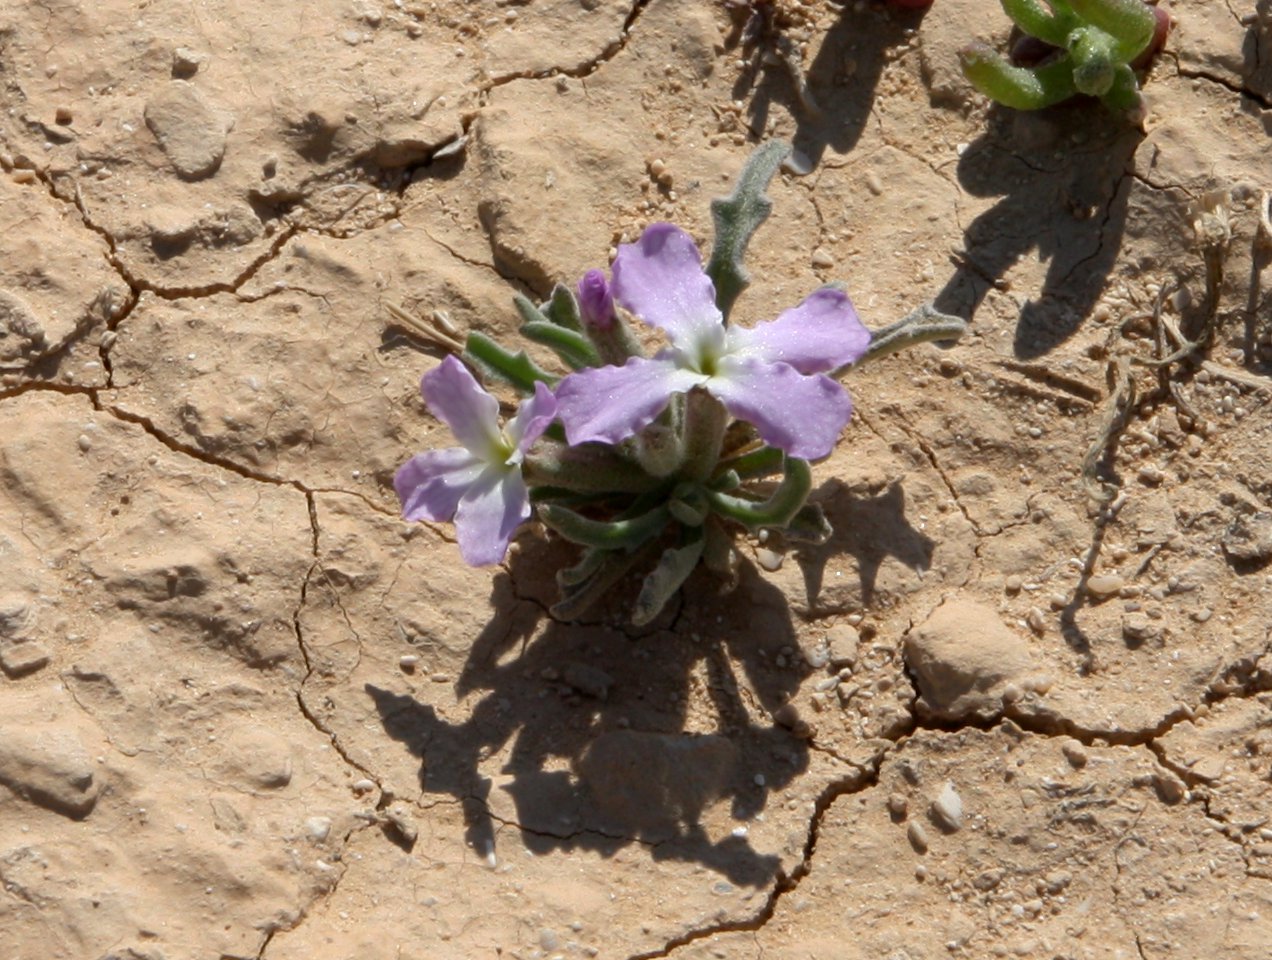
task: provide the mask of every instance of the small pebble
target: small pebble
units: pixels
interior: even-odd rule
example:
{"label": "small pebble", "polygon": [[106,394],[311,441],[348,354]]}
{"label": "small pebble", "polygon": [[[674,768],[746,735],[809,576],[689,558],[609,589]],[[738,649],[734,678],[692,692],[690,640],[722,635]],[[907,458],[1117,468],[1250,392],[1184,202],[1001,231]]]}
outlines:
{"label": "small pebble", "polygon": [[373,791],[376,785],[372,780],[365,778],[356,781],[350,786],[355,793],[367,793]]}
{"label": "small pebble", "polygon": [[1078,740],[1067,740],[1061,747],[1062,752],[1070,764],[1076,769],[1081,769],[1088,763],[1088,756],[1085,748]]}
{"label": "small pebble", "polygon": [[931,807],[932,813],[939,825],[950,832],[957,832],[963,826],[963,806],[962,801],[952,782],[947,781],[941,792],[933,802]]}
{"label": "small pebble", "polygon": [[765,570],[771,572],[775,572],[781,568],[783,561],[783,555],[780,553],[767,547],[761,546],[756,549],[755,554],[757,563]]}
{"label": "small pebble", "polygon": [[929,848],[929,840],[926,832],[918,821],[911,820],[907,829],[907,837],[912,847],[919,853],[925,853]]}
{"label": "small pebble", "polygon": [[420,658],[415,655],[404,655],[399,658],[399,666],[404,672],[413,673],[418,665]]}
{"label": "small pebble", "polygon": [[1021,577],[1017,575],[1012,575],[1006,578],[1004,586],[1006,592],[1010,595],[1014,595],[1019,593],[1023,586],[1023,581]]}
{"label": "small pebble", "polygon": [[1124,585],[1124,578],[1119,574],[1100,574],[1090,578],[1087,583],[1087,588],[1090,593],[1098,597],[1107,597],[1118,593]]}
{"label": "small pebble", "polygon": [[898,820],[904,819],[908,811],[908,800],[904,795],[897,793],[893,793],[888,797],[887,804],[890,814]]}
{"label": "small pebble", "polygon": [[835,265],[835,258],[824,248],[818,247],[813,252],[811,258],[811,263],[813,267],[827,269]]}

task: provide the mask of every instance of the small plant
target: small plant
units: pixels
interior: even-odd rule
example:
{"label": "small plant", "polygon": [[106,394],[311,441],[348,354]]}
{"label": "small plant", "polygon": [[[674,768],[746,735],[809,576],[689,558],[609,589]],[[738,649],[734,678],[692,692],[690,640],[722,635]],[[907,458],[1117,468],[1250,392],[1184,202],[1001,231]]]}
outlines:
{"label": "small plant", "polygon": [[[874,335],[862,325],[847,294],[837,286],[822,287],[774,320],[748,328],[728,325],[728,314],[750,280],[741,260],[751,237],[772,208],[764,191],[790,147],[774,141],[759,148],[746,165],[732,197],[712,203],[716,240],[705,270],[693,238],[668,222],[650,225],[636,243],[620,245],[611,276],[588,270],[575,291],[559,284],[543,305],[516,297],[524,337],[551,348],[570,372],[560,378],[475,331],[461,344],[443,329],[428,328],[399,311],[394,314],[453,354],[422,378],[421,391],[430,410],[450,427],[461,446],[418,454],[399,469],[394,480],[406,520],[454,521],[461,555],[472,566],[500,563],[518,527],[532,516],[582,549],[578,562],[556,575],[562,596],[552,613],[573,620],[635,568],[646,572],[631,618],[638,625],[651,621],[700,563],[732,583],[737,570],[736,537],[770,531],[788,540],[824,542],[832,532],[819,506],[806,502],[813,484],[809,461],[828,456],[850,418],[853,405],[836,378],[850,367],[914,343],[957,338],[965,323],[925,307]],[[501,427],[498,402],[480,386],[472,370],[509,384],[525,397],[514,417]],[[662,332],[667,344],[649,357],[629,324],[628,315]]]}
{"label": "small plant", "polygon": [[1080,93],[1098,97],[1112,109],[1131,112],[1141,110],[1141,97],[1134,67],[1144,64],[1163,43],[1170,21],[1165,11],[1136,0],[1024,0],[1000,0],[1004,10],[1028,37],[1037,42],[1018,47],[1017,63],[1009,62],[983,42],[974,42],[959,52],[964,74],[977,89],[999,103],[1018,109],[1037,110],[1066,100]]}

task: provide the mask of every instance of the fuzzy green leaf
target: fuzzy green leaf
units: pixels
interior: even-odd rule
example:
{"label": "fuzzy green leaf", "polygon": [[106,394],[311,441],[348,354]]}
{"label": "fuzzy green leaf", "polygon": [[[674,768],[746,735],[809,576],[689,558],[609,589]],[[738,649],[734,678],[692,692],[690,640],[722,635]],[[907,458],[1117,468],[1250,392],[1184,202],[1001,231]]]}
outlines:
{"label": "fuzzy green leaf", "polygon": [[717,305],[726,320],[736,299],[749,283],[749,275],[743,263],[746,248],[753,234],[769,215],[772,204],[765,191],[780,165],[790,152],[790,145],[781,141],[769,141],[756,149],[744,165],[732,194],[727,198],[712,200],[711,207],[715,230],[713,250],[706,270],[714,285]]}
{"label": "fuzzy green leaf", "polygon": [[530,340],[551,348],[572,369],[599,366],[601,362],[593,344],[582,334],[548,321],[534,321],[525,323],[520,328],[521,334]]}
{"label": "fuzzy green leaf", "polygon": [[586,493],[641,493],[654,489],[664,481],[648,475],[634,463],[618,454],[614,448],[599,443],[590,443],[572,447],[561,444],[540,444],[523,462],[523,478],[532,489],[542,486]]}
{"label": "fuzzy green leaf", "polygon": [[595,547],[609,550],[634,549],[658,534],[669,523],[670,515],[666,505],[657,507],[639,516],[629,519],[610,521],[601,521],[588,518],[566,507],[554,504],[542,504],[537,509],[538,516],[545,524],[567,539],[586,547]]}
{"label": "fuzzy green leaf", "polygon": [[811,471],[806,461],[787,457],[784,462],[784,475],[782,481],[767,500],[759,502],[707,489],[706,495],[714,510],[721,515],[738,522],[753,530],[763,527],[783,527],[792,520],[804,505],[811,490]]}
{"label": "fuzzy green leaf", "polygon": [[525,395],[535,392],[535,383],[540,381],[549,386],[555,385],[557,378],[538,367],[523,351],[512,353],[487,336],[475,331],[468,334],[462,359],[483,372],[503,380]]}
{"label": "fuzzy green leaf", "polygon": [[558,283],[552,290],[549,301],[540,306],[540,311],[549,321],[567,329],[580,333],[585,332],[577,299],[569,287]]}
{"label": "fuzzy green leaf", "polygon": [[692,573],[703,553],[704,547],[703,537],[699,534],[684,546],[666,549],[654,570],[645,579],[633,608],[632,623],[636,626],[644,626],[650,623],[663,609]]}

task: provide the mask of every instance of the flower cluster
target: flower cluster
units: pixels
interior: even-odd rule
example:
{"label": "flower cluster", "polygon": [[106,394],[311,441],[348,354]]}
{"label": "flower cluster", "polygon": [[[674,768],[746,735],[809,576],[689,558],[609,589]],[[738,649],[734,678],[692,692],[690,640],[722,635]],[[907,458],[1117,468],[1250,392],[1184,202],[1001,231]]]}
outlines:
{"label": "flower cluster", "polygon": [[[469,334],[460,359],[452,355],[423,377],[421,391],[430,411],[449,426],[461,446],[417,454],[398,470],[394,483],[407,520],[454,521],[462,558],[474,566],[501,562],[518,527],[533,515],[584,551],[578,564],[557,574],[563,597],[553,611],[562,618],[575,617],[636,566],[651,566],[635,603],[633,622],[650,621],[700,563],[729,578],[737,571],[736,533],[775,530],[787,538],[823,541],[831,532],[819,508],[806,502],[812,485],[808,461],[828,456],[851,416],[852,403],[835,375],[868,356],[918,340],[957,337],[962,323],[931,323],[931,311],[873,335],[863,326],[846,292],[825,286],[774,319],[748,328],[727,324],[727,312],[748,279],[740,259],[750,236],[769,211],[764,191],[786,149],[772,143],[752,157],[732,197],[712,204],[718,238],[706,269],[693,238],[671,223],[653,223],[635,243],[620,245],[609,280],[601,270],[587,271],[575,291],[559,285],[541,306],[517,297],[523,336],[550,347],[572,371],[560,379],[477,333]],[[498,401],[481,387],[469,367],[509,383],[526,396],[515,415],[501,427]],[[649,357],[629,325],[629,317],[662,332],[666,345]]]}

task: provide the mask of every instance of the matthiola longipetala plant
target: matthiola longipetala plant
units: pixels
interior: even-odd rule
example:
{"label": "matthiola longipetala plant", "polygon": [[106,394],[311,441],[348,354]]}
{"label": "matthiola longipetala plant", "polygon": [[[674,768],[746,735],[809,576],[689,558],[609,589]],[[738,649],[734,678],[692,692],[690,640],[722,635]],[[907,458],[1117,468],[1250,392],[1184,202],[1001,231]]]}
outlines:
{"label": "matthiola longipetala plant", "polygon": [[[552,610],[562,620],[576,617],[634,570],[644,577],[631,616],[636,625],[650,622],[700,563],[731,584],[737,572],[739,536],[779,535],[786,540],[824,542],[832,532],[819,505],[807,503],[813,480],[809,462],[829,455],[851,418],[852,402],[837,378],[849,368],[918,341],[957,338],[964,323],[925,307],[873,335],[861,322],[846,292],[836,286],[822,287],[771,320],[747,327],[728,324],[728,314],[749,279],[741,261],[747,244],[772,207],[764,191],[790,148],[774,141],[759,148],[744,168],[733,196],[712,203],[716,240],[705,268],[693,237],[670,223],[654,223],[634,243],[620,245],[609,278],[599,269],[587,270],[574,290],[559,284],[543,305],[517,296],[522,336],[551,348],[568,370],[560,377],[474,331],[462,345],[438,328],[426,335],[455,352],[422,378],[421,391],[429,410],[450,427],[460,446],[417,454],[398,470],[394,481],[406,519],[454,523],[461,555],[472,566],[501,562],[520,524],[533,517],[581,549],[577,562],[556,574],[562,597]],[[516,414],[501,425],[498,403],[478,382],[472,371],[513,386],[524,397]],[[649,356],[631,327],[632,321],[661,331],[665,345]]]}

